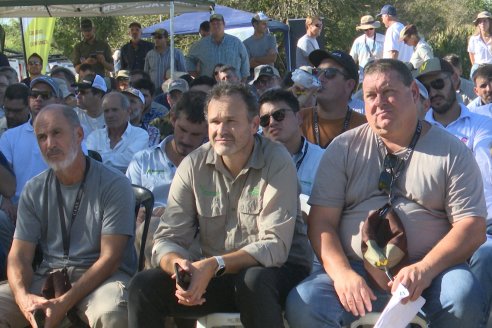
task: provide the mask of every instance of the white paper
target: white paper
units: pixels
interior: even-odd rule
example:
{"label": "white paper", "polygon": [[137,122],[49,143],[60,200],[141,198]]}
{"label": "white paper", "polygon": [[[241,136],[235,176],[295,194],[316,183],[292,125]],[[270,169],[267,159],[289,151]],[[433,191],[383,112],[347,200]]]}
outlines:
{"label": "white paper", "polygon": [[404,328],[408,325],[425,303],[425,299],[421,296],[415,301],[410,301],[405,304],[401,304],[401,300],[410,295],[408,291],[402,284],[400,284],[378,319],[374,327],[375,328]]}

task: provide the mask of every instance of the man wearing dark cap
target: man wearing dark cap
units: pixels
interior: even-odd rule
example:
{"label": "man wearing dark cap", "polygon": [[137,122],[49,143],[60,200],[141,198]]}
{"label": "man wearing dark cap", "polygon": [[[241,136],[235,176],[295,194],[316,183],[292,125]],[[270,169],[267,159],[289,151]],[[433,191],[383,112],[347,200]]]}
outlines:
{"label": "man wearing dark cap", "polygon": [[325,149],[331,141],[337,136],[342,133],[365,123],[366,119],[363,115],[356,112],[348,105],[350,101],[352,93],[358,84],[358,68],[351,56],[343,51],[337,50],[330,52],[318,49],[310,53],[309,60],[318,70],[318,77],[321,83],[321,86],[316,93],[317,105],[313,107],[305,108],[300,111],[303,117],[302,129],[304,136],[312,143],[316,144]]}
{"label": "man wearing dark cap", "polygon": [[[444,129],[458,138],[472,151],[482,174],[485,199],[487,207],[487,234],[492,236],[492,159],[491,155],[492,143],[492,119],[469,111],[466,106],[459,102],[455,91],[459,78],[450,64],[441,58],[433,58],[426,61],[418,71],[417,79],[428,89],[432,109],[427,112],[425,119],[432,124]],[[492,293],[492,240],[488,238],[474,254],[470,260],[470,266],[472,271],[481,283],[484,290],[490,307],[490,300]]]}
{"label": "man wearing dark cap", "polygon": [[97,74],[95,75],[87,75],[78,83],[72,85],[77,88],[77,107],[74,108],[80,121],[82,127],[84,131],[84,140],[92,132],[105,126],[105,124],[102,106],[102,99],[107,91],[107,87],[103,78]]}
{"label": "man wearing dark cap", "polygon": [[[167,30],[161,28],[156,30],[151,34],[155,43],[155,47],[147,53],[145,60],[144,71],[150,75],[151,79],[155,86],[157,95],[161,93],[161,86],[164,81],[164,77],[167,70],[171,68],[171,52],[168,43],[168,39],[169,35]],[[175,48],[174,51],[174,59],[175,71],[179,71],[186,72],[185,59],[183,54],[180,50]]]}
{"label": "man wearing dark cap", "polygon": [[122,46],[120,54],[121,58],[121,69],[125,70],[144,69],[145,59],[148,52],[154,48],[154,44],[150,42],[141,39],[142,31],[140,23],[136,22],[132,22],[129,26],[129,34],[131,38],[129,42]]}
{"label": "man wearing dark cap", "polygon": [[199,29],[199,31],[198,32],[201,38],[205,37],[209,35],[210,35],[210,22],[208,21],[204,21],[200,24]]}
{"label": "man wearing dark cap", "polygon": [[260,65],[269,65],[273,66],[278,55],[276,40],[274,35],[269,33],[268,26],[268,21],[272,20],[262,12],[260,12],[253,16],[252,21],[251,20],[254,30],[254,34],[250,37],[243,41],[248,53],[251,73],[253,73],[254,68]]}
{"label": "man wearing dark cap", "polygon": [[95,73],[103,77],[107,75],[106,72],[112,72],[114,68],[111,48],[105,41],[97,40],[95,36],[95,28],[91,20],[87,19],[83,19],[81,22],[81,30],[83,37],[82,41],[75,45],[72,56],[72,61],[78,74],[80,65],[84,63],[92,65]]}
{"label": "man wearing dark cap", "polygon": [[214,69],[215,65],[219,63],[232,65],[235,68],[241,80],[245,82],[250,73],[249,68],[249,60],[247,51],[240,39],[231,35],[225,33],[225,23],[222,14],[212,14],[209,19],[210,23],[210,35],[201,39],[192,45],[186,57],[186,65],[190,74],[195,77],[202,75],[213,77]]}
{"label": "man wearing dark cap", "polygon": [[376,16],[381,16],[381,19],[386,28],[387,28],[385,36],[383,58],[388,58],[397,59],[404,62],[409,62],[413,52],[413,48],[407,45],[402,41],[400,41],[400,32],[405,26],[397,20],[397,12],[395,7],[388,4],[383,6],[380,13]]}
{"label": "man wearing dark cap", "polygon": [[254,86],[257,92],[258,96],[260,96],[266,91],[270,89],[276,88],[280,88],[280,75],[277,69],[270,65],[258,65],[254,70],[254,75],[253,79],[249,84]]}

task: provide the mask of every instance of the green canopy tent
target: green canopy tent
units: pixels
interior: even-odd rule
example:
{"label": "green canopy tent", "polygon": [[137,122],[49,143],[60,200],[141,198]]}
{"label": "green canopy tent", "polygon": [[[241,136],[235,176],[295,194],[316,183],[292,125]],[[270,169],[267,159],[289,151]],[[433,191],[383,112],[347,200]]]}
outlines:
{"label": "green canopy tent", "polygon": [[[0,0],[0,18],[23,17],[82,17],[113,16],[162,14],[169,13],[170,17],[174,18],[175,13],[181,13],[199,11],[209,11],[214,5],[214,1],[208,0],[182,0],[178,1],[164,0],[145,1],[133,0],[29,0]],[[174,72],[174,28],[172,23],[170,26],[171,68],[173,74]]]}

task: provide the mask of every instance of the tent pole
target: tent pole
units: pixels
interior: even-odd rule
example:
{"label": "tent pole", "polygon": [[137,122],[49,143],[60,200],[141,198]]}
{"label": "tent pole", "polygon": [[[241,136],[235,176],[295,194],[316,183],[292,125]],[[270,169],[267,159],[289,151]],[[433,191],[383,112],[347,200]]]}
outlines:
{"label": "tent pole", "polygon": [[174,6],[174,1],[170,1],[170,30],[169,32],[171,37],[170,38],[170,57],[171,55],[170,62],[170,69],[171,69],[170,73],[170,77],[174,79],[175,73],[175,58],[174,54],[175,50],[174,45],[174,13],[175,15]]}
{"label": "tent pole", "polygon": [[[24,31],[22,19],[21,17],[17,18],[19,19],[20,28],[22,44],[24,60],[24,66],[26,70],[26,76],[29,77],[29,72],[27,69],[27,56],[25,42]],[[20,78],[22,77],[22,69],[20,73],[21,77]]]}

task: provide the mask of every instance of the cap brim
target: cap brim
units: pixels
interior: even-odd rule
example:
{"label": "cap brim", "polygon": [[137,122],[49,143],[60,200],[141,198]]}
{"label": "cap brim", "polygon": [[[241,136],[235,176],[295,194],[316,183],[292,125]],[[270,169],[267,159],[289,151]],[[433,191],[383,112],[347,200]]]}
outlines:
{"label": "cap brim", "polygon": [[339,63],[338,59],[333,56],[330,55],[326,50],[318,49],[311,52],[308,57],[309,60],[314,67],[318,67],[323,60],[326,59],[332,59]]}

